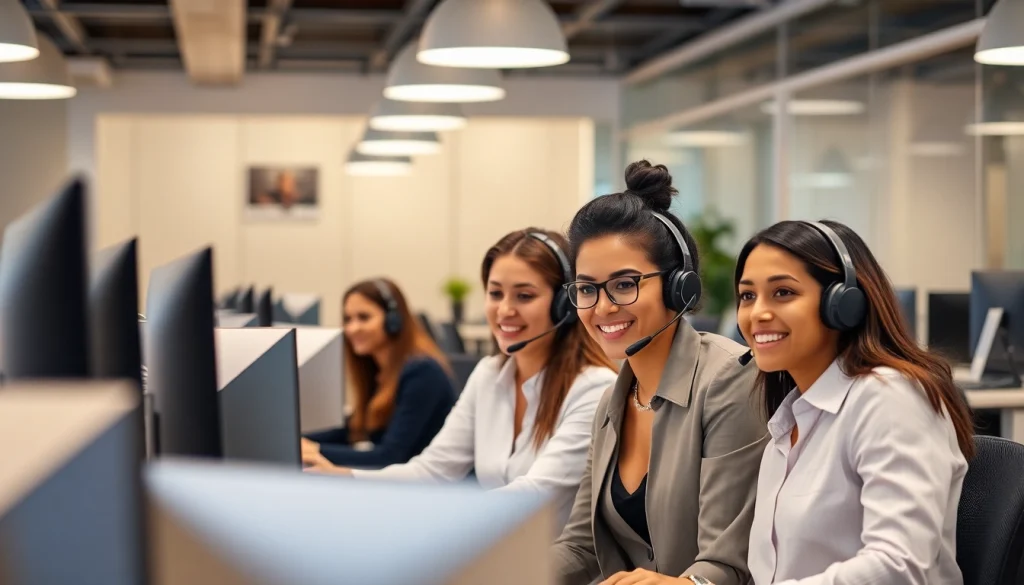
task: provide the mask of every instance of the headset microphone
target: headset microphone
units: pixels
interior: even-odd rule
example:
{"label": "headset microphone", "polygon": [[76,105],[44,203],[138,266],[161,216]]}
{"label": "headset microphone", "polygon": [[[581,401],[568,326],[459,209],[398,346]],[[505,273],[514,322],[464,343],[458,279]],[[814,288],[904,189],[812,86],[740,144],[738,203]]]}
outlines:
{"label": "headset microphone", "polygon": [[506,351],[511,354],[519,351],[526,347],[529,344],[549,334],[554,332],[569,321],[576,314],[571,314],[564,317],[552,328],[532,338],[511,345]]}
{"label": "headset microphone", "polygon": [[754,356],[752,350],[749,350],[737,359],[740,365],[745,366],[752,360]]}
{"label": "headset microphone", "polygon": [[676,316],[665,325],[653,334],[643,338],[632,344],[625,350],[626,357],[631,357],[646,347],[655,338],[680,319],[695,301],[697,297],[691,297],[684,307],[678,312]]}

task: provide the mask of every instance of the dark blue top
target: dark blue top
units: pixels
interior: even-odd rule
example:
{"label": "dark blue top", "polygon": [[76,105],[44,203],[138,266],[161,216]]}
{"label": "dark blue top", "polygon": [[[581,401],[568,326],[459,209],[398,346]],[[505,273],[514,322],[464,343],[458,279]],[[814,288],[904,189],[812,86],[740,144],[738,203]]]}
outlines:
{"label": "dark blue top", "polygon": [[428,357],[415,357],[405,363],[399,377],[393,414],[386,427],[370,432],[368,439],[375,444],[372,449],[365,451],[355,450],[349,442],[347,429],[335,429],[306,435],[309,439],[320,443],[320,452],[335,465],[366,469],[375,469],[398,463],[404,463],[424,450],[442,427],[456,400],[456,390],[450,377],[438,362]]}

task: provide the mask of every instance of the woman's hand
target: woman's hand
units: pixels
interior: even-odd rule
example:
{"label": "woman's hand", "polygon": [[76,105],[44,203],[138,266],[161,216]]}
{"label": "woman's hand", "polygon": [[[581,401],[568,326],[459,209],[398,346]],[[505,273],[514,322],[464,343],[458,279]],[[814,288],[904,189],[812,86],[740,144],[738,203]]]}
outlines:
{"label": "woman's hand", "polygon": [[670,576],[657,573],[642,569],[637,569],[630,572],[620,572],[613,575],[599,585],[694,585],[690,579]]}
{"label": "woman's hand", "polygon": [[343,475],[352,475],[351,470],[347,468],[334,465],[322,455],[319,451],[304,450],[302,454],[303,470],[307,472],[326,474]]}
{"label": "woman's hand", "polygon": [[304,457],[307,452],[312,453],[319,453],[320,449],[319,443],[315,442],[304,437],[300,438],[301,450]]}

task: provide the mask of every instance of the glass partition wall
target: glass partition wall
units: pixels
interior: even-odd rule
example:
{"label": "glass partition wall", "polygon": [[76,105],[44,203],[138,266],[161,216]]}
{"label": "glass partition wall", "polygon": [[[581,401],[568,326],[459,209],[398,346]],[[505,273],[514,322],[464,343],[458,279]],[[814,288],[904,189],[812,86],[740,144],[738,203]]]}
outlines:
{"label": "glass partition wall", "polygon": [[992,0],[839,0],[649,80],[628,79],[623,91],[620,143],[621,167],[640,157],[669,165],[681,194],[676,211],[685,222],[726,222],[732,229],[715,246],[732,255],[758,229],[782,219],[834,219],[850,225],[870,244],[897,286],[918,288],[920,312],[925,310],[928,291],[967,291],[973,269],[1024,269],[1024,68],[983,66],[973,60],[974,47]]}

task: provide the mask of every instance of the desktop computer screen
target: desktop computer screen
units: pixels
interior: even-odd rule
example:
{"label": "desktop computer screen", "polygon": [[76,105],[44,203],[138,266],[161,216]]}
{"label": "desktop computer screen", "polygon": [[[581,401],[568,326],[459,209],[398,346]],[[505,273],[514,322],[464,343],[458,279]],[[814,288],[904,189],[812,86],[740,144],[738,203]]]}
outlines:
{"label": "desktop computer screen", "polygon": [[160,455],[198,456],[219,458],[222,453],[214,331],[212,249],[205,249],[153,270],[150,279],[147,303],[144,350],[147,369],[147,388],[154,395],[157,435],[157,450]]}
{"label": "desktop computer screen", "polygon": [[254,287],[250,286],[250,287],[241,289],[236,299],[234,309],[240,313],[255,313],[254,298]]}
{"label": "desktop computer screen", "polygon": [[942,356],[954,365],[962,365],[971,362],[970,330],[970,307],[971,297],[970,293],[934,292],[928,294],[928,348]]}
{"label": "desktop computer screen", "polygon": [[272,287],[267,287],[259,296],[255,308],[259,327],[271,327],[273,324],[273,312]]}
{"label": "desktop computer screen", "polygon": [[[970,351],[973,356],[977,350],[989,308],[1003,308],[1003,331],[994,338],[988,358],[986,371],[1002,373],[1012,373],[1024,364],[1024,293],[1024,271],[974,271],[972,275],[972,285],[970,299]],[[1015,350],[1012,360],[1006,349],[1006,343]]]}
{"label": "desktop computer screen", "polygon": [[87,270],[85,231],[85,186],[81,180],[74,180],[58,194],[9,224],[4,231],[0,257],[0,354],[0,366],[6,379],[47,378],[83,378],[89,375],[88,329],[86,304]]}
{"label": "desktop computer screen", "polygon": [[138,311],[137,240],[133,238],[125,242],[103,250],[96,257],[91,267],[88,297],[91,363],[92,376],[98,378],[121,378],[133,380],[141,389],[141,353]]}
{"label": "desktop computer screen", "polygon": [[911,337],[916,339],[917,335],[916,300],[917,292],[916,288],[895,288],[897,300],[899,304],[904,318],[907,324]]}

